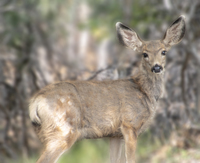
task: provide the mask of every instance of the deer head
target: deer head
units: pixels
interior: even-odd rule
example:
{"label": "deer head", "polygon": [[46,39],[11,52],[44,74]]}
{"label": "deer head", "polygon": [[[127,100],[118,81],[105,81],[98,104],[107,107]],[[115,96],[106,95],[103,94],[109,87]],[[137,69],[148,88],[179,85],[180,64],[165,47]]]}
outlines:
{"label": "deer head", "polygon": [[174,45],[180,42],[182,39],[184,35],[185,31],[185,25],[184,16],[180,16],[166,31],[162,40],[144,41],[137,35],[135,31],[126,26],[121,23],[120,22],[116,23],[116,27],[118,36],[119,39],[122,44],[123,45],[135,51],[135,50],[142,53],[143,55],[142,61],[142,65],[145,70],[150,73],[160,74],[164,72],[166,56],[167,51]]}

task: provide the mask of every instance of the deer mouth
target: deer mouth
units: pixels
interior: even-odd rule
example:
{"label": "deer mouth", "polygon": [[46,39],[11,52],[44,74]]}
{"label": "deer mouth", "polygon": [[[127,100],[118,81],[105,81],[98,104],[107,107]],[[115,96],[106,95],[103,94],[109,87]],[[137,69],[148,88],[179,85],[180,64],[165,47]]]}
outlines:
{"label": "deer mouth", "polygon": [[162,66],[156,64],[154,67],[152,67],[151,71],[154,73],[161,73],[163,69]]}

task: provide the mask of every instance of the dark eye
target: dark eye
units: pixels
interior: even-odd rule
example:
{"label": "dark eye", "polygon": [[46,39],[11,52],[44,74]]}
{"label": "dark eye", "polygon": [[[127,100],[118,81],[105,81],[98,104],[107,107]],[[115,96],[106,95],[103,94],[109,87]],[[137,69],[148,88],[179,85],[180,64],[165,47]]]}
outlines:
{"label": "dark eye", "polygon": [[166,51],[162,51],[161,55],[162,53],[162,55],[166,55]]}
{"label": "dark eye", "polygon": [[144,58],[147,58],[148,56],[148,54],[147,53],[143,53]]}

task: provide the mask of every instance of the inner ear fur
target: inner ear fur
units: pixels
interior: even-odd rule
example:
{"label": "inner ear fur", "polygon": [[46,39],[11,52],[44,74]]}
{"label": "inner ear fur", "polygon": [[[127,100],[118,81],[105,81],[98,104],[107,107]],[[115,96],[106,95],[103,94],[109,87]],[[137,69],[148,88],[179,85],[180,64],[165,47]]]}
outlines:
{"label": "inner ear fur", "polygon": [[142,40],[139,37],[135,31],[119,22],[115,24],[117,25],[116,26],[117,34],[118,38],[121,44],[125,46],[134,50],[140,51],[143,44]]}
{"label": "inner ear fur", "polygon": [[167,46],[172,46],[179,43],[183,38],[184,36],[186,27],[185,26],[185,18],[182,14],[177,20],[173,22],[171,26],[168,28],[165,34],[163,39],[163,43]]}

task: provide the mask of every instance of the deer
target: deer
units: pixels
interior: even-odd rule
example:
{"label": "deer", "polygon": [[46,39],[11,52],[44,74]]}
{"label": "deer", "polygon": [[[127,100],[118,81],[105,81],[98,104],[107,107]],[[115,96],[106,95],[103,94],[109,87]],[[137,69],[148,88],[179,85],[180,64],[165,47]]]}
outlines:
{"label": "deer", "polygon": [[[29,115],[32,123],[39,138],[44,145],[44,149],[37,163],[52,163],[57,162],[60,156],[66,151],[70,149],[75,142],[84,139],[94,139],[107,137],[112,138],[123,139],[125,144],[125,155],[126,163],[135,163],[135,154],[138,136],[149,126],[155,116],[158,100],[162,97],[164,85],[164,76],[167,53],[171,47],[177,44],[183,39],[185,32],[185,17],[182,15],[169,26],[164,35],[163,39],[159,40],[144,41],[139,37],[135,31],[119,22],[116,25],[117,35],[120,43],[126,47],[138,52],[142,55],[138,71],[135,75],[125,79],[98,81],[61,81],[48,85],[35,94],[30,100],[29,107]],[[119,157],[110,159],[112,163],[118,163]],[[118,146],[114,149],[113,153],[118,153]]]}

